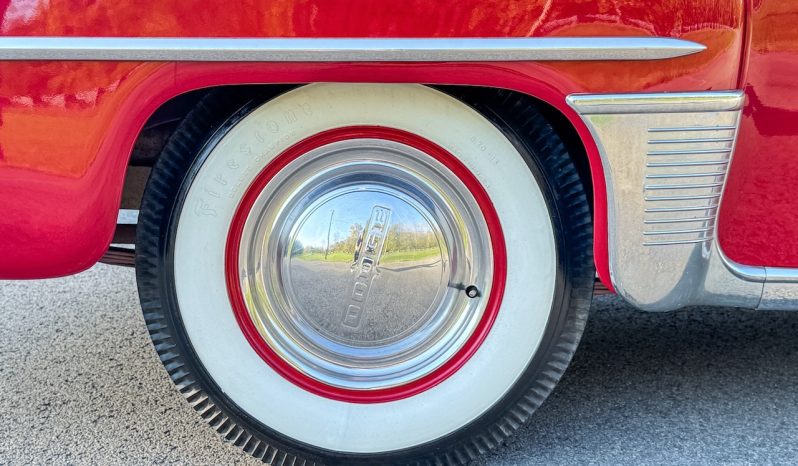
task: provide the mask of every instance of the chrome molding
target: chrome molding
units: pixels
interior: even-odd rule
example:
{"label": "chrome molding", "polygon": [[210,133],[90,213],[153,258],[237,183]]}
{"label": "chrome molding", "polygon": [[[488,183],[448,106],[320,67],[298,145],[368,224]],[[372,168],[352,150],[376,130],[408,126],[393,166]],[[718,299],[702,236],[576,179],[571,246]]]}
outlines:
{"label": "chrome molding", "polygon": [[[739,109],[742,102],[742,96],[739,92],[672,93],[575,95],[569,96],[568,103],[583,115],[596,114],[662,113],[674,113],[720,111],[731,111]],[[691,126],[670,127],[663,125],[657,127],[652,125],[652,132],[670,132],[676,129],[691,131],[702,131],[704,126]],[[736,129],[736,126],[728,125],[724,129]]]}
{"label": "chrome molding", "polygon": [[567,101],[582,117],[598,145],[606,178],[608,204],[610,273],[615,290],[634,305],[647,310],[671,310],[690,305],[718,305],[768,309],[798,309],[798,270],[748,266],[737,264],[724,255],[716,239],[717,222],[727,171],[733,154],[744,96],[738,91],[690,93],[606,95],[571,95]]}
{"label": "chrome molding", "polygon": [[652,60],[672,58],[700,52],[707,47],[695,42],[665,37],[590,37],[514,38],[235,38],[155,38],[75,37],[0,37],[0,60],[86,60],[117,61],[185,61],[270,62],[301,61],[305,62],[368,61],[401,61],[420,62],[443,61],[473,62],[478,61],[561,61],[584,60]]}

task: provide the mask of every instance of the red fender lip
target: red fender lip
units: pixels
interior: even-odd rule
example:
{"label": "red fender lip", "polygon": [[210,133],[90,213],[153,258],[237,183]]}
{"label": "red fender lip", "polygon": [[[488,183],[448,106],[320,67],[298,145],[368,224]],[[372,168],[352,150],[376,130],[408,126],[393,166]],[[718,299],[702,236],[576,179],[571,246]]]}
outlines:
{"label": "red fender lip", "polygon": [[[605,179],[598,149],[589,131],[577,114],[564,100],[573,85],[542,64],[471,64],[297,63],[275,64],[243,63],[146,63],[126,65],[127,73],[102,95],[102,104],[89,109],[101,108],[96,117],[78,126],[90,132],[63,134],[58,127],[42,137],[79,138],[80,157],[90,160],[80,173],[70,174],[52,158],[16,170],[0,157],[0,198],[14,200],[0,204],[0,212],[4,218],[17,221],[0,221],[0,279],[50,278],[81,272],[96,263],[107,249],[113,235],[125,172],[132,148],[147,119],[165,102],[179,95],[202,88],[238,84],[276,84],[318,82],[344,82],[421,83],[447,85],[479,85],[506,89],[527,94],[552,106],[568,119],[577,132],[588,158],[593,182],[594,212],[594,259],[600,280],[612,290],[609,272]],[[31,136],[27,133],[13,133],[0,147],[23,146]],[[85,67],[86,63],[56,64],[76,71]],[[536,71],[535,78],[519,72],[519,68]],[[104,63],[102,67],[116,68],[117,64]],[[47,70],[56,63],[42,64]],[[49,114],[33,110],[43,118]],[[29,194],[21,198],[18,193]]]}

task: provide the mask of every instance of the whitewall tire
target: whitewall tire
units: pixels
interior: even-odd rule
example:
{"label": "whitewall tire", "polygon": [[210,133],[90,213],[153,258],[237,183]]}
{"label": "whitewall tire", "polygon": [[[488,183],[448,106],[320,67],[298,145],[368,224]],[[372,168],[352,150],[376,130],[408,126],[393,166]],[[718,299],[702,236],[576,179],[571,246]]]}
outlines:
{"label": "whitewall tire", "polygon": [[142,305],[154,344],[173,380],[203,417],[226,437],[257,457],[276,463],[351,463],[465,462],[490,449],[525,422],[556,382],[579,341],[592,291],[590,210],[577,171],[553,128],[531,106],[519,107],[510,93],[491,93],[492,102],[472,93],[460,99],[421,85],[313,84],[268,97],[244,89],[215,91],[198,104],[170,139],[153,170],[141,208],[137,248],[137,275]]}

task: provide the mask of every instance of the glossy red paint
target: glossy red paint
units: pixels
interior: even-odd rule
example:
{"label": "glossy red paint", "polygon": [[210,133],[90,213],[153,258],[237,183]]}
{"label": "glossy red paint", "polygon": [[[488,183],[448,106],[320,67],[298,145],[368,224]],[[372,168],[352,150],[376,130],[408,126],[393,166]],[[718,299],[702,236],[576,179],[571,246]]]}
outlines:
{"label": "glossy red paint", "polygon": [[[100,76],[93,78],[104,83],[86,93],[62,94],[46,90],[35,100],[27,94],[9,99],[12,104],[0,111],[3,121],[0,127],[0,195],[16,202],[0,204],[0,253],[7,259],[0,263],[0,278],[41,278],[78,272],[92,265],[104,252],[113,234],[126,163],[138,132],[155,109],[170,98],[193,89],[228,84],[263,83],[298,83],[320,81],[349,82],[418,82],[432,84],[456,84],[504,87],[535,96],[559,109],[573,124],[582,138],[591,163],[595,200],[595,257],[600,276],[608,284],[605,187],[599,154],[587,128],[563,99],[568,93],[553,87],[566,85],[554,73],[537,64],[284,64],[210,63],[150,64],[124,64],[122,77],[109,82]],[[83,63],[42,63],[37,65],[53,72],[85,69]],[[2,67],[20,64],[0,63],[0,90],[4,85]],[[34,192],[34,186],[40,186],[43,192]],[[3,218],[21,220],[4,223]]]}
{"label": "glossy red paint", "polygon": [[743,75],[746,100],[738,140],[719,218],[719,239],[724,252],[733,260],[748,265],[765,265],[775,267],[798,267],[798,162],[798,39],[798,3],[775,0],[755,0],[751,5],[751,29],[748,66]]}
{"label": "glossy red paint", "polygon": [[740,1],[686,0],[662,0],[655,3],[643,0],[447,0],[435,2],[424,0],[387,1],[383,0],[247,0],[235,2],[208,0],[149,0],[144,9],[140,3],[105,0],[66,0],[57,2],[36,0],[5,0],[0,6],[3,15],[2,34],[23,36],[38,35],[56,36],[245,37],[486,37],[630,35],[682,36],[696,33],[711,37],[714,31],[738,28],[743,11]]}
{"label": "glossy red paint", "polygon": [[334,82],[410,82],[501,87],[529,94],[551,104],[570,120],[583,140],[591,164],[595,203],[595,259],[601,280],[609,287],[604,178],[597,150],[587,129],[563,100],[569,93],[722,90],[736,87],[743,35],[743,0],[733,2],[666,0],[652,4],[645,0],[560,0],[448,0],[432,4],[426,1],[388,2],[329,0],[283,0],[236,2],[155,0],[144,9],[130,3],[106,0],[49,2],[0,1],[0,35],[107,36],[415,37],[602,36],[659,35],[698,41],[708,47],[703,53],[670,60],[646,62],[447,63],[421,64],[180,63],[0,62],[0,199],[15,201],[0,203],[0,278],[40,278],[74,273],[89,267],[101,256],[112,236],[126,161],[140,128],[156,108],[175,95],[202,87],[224,84]]}
{"label": "glossy red paint", "polygon": [[[238,323],[248,341],[255,351],[271,368],[296,385],[312,393],[332,399],[354,403],[380,403],[394,401],[412,396],[434,387],[458,371],[478,349],[489,333],[501,305],[506,279],[506,250],[501,224],[489,197],[476,177],[456,158],[443,148],[417,135],[393,128],[360,126],[334,129],[311,136],[286,150],[265,167],[248,189],[234,215],[226,246],[226,278],[229,297]],[[241,236],[248,216],[258,196],[273,178],[292,161],[314,149],[336,142],[364,138],[388,140],[411,146],[430,156],[445,166],[466,185],[480,207],[487,224],[493,253],[493,285],[482,317],[475,330],[460,350],[440,367],[428,375],[403,385],[377,390],[353,390],[327,385],[300,372],[276,353],[260,335],[247,309],[239,277],[239,255]]]}

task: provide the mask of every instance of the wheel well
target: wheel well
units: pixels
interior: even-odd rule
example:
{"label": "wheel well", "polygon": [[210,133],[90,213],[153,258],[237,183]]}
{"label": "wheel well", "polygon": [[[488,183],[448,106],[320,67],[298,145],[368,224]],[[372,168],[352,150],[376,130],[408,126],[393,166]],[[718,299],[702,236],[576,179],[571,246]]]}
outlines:
{"label": "wheel well", "polygon": [[588,196],[588,201],[592,215],[593,207],[593,187],[590,163],[583,143],[576,130],[569,120],[557,109],[544,101],[517,91],[484,87],[468,86],[439,86],[438,89],[468,102],[478,102],[490,105],[491,100],[500,97],[511,97],[531,107],[535,108],[552,127],[555,132],[563,143],[575,166],[582,183]]}
{"label": "wheel well", "polygon": [[[209,92],[220,87],[214,87],[189,92],[168,100],[153,113],[144,125],[135,142],[126,173],[121,204],[122,209],[138,209],[150,171],[166,141],[180,122],[196,104]],[[470,99],[490,99],[496,92],[511,93],[535,107],[553,127],[571,155],[589,199],[591,211],[593,207],[593,187],[589,161],[583,144],[575,128],[559,110],[543,101],[519,92],[492,88],[471,86],[435,86],[440,90],[456,97],[466,97]],[[249,85],[254,90],[265,85]],[[267,86],[288,88],[293,86],[275,85]]]}
{"label": "wheel well", "polygon": [[[151,169],[165,144],[179,124],[196,104],[210,92],[231,86],[215,86],[191,91],[175,97],[163,103],[148,119],[136,139],[133,147],[126,171],[121,200],[121,209],[138,210]],[[237,85],[238,88],[252,88],[253,94],[258,89],[268,86],[275,88],[289,89],[295,86],[281,85]]]}
{"label": "wheel well", "polygon": [[203,89],[183,94],[169,100],[159,107],[149,118],[136,138],[127,167],[123,189],[120,208],[138,210],[146,183],[149,177],[150,171],[166,142],[181,121],[203,96],[207,94],[208,89]]}

